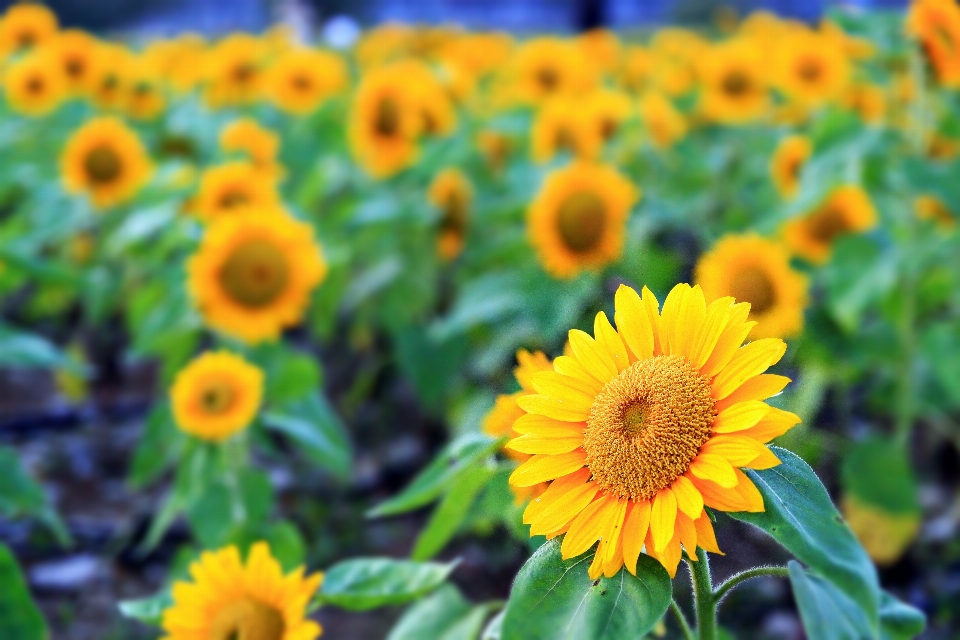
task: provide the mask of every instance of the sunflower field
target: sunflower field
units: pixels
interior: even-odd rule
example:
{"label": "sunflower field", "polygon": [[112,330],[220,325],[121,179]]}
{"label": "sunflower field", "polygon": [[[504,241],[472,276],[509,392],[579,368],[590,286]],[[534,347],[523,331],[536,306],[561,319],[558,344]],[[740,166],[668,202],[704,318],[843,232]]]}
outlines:
{"label": "sunflower field", "polygon": [[957,639],[960,633],[960,6],[954,0],[914,0],[905,11],[835,10],[813,25],[761,12],[695,25],[572,34],[512,33],[385,22],[342,49],[305,41],[283,24],[264,32],[154,39],[108,37],[66,27],[42,4],[14,3],[0,22],[0,640],[313,640],[320,637],[372,640]]}

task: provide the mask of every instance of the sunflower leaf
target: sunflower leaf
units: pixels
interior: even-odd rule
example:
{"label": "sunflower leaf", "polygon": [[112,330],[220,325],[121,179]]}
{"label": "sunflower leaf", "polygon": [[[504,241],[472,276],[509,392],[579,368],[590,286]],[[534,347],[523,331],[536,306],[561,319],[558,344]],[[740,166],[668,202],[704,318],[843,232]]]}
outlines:
{"label": "sunflower leaf", "polygon": [[456,587],[452,585],[444,585],[435,592],[413,604],[403,615],[387,636],[387,640],[419,640],[427,638],[434,640],[476,640],[489,614],[489,607],[485,605],[472,605],[464,599]]}
{"label": "sunflower leaf", "polygon": [[457,532],[480,493],[497,470],[488,465],[479,465],[465,470],[461,477],[454,483],[431,515],[430,520],[417,539],[412,556],[413,560],[427,560],[438,554]]}
{"label": "sunflower leaf", "polygon": [[364,611],[383,606],[402,604],[418,599],[442,585],[460,561],[455,561],[447,564],[398,560],[386,558],[361,558],[338,563],[326,571],[322,587],[315,601],[322,605],[331,605],[352,611]]}
{"label": "sunflower leaf", "polygon": [[13,554],[6,546],[0,544],[0,616],[0,637],[21,640],[45,640],[49,637],[45,622],[42,615],[32,599],[23,575]]}

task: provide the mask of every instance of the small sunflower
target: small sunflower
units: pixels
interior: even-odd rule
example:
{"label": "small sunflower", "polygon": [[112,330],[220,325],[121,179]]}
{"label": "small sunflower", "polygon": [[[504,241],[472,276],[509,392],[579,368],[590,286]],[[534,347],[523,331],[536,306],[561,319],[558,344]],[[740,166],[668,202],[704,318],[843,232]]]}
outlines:
{"label": "small sunflower", "polygon": [[784,239],[793,252],[811,262],[821,264],[829,260],[833,242],[838,238],[847,234],[863,232],[877,225],[877,215],[873,205],[865,191],[860,186],[848,185],[835,189],[822,204],[809,213],[787,223],[784,227]]}
{"label": "small sunflower", "polygon": [[152,168],[147,152],[137,135],[121,121],[112,117],[102,117],[89,121],[74,133],[67,142],[61,157],[61,171],[66,190],[76,193],[87,193],[96,207],[105,208],[130,200],[149,178]]}
{"label": "small sunflower", "polygon": [[779,48],[776,69],[776,77],[779,87],[789,98],[808,106],[815,107],[840,98],[848,86],[851,73],[849,58],[833,39],[807,30],[797,30],[787,37]]}
{"label": "small sunflower", "polygon": [[783,139],[777,147],[771,159],[770,170],[773,181],[782,197],[787,198],[794,198],[798,191],[802,169],[812,153],[812,146],[810,140],[804,136],[798,135],[792,135]]}
{"label": "small sunflower", "polygon": [[225,351],[204,353],[178,373],[170,392],[173,415],[178,426],[183,431],[200,439],[215,442],[223,441],[243,430],[254,420],[261,406],[264,380],[263,372],[240,357]]}
{"label": "small sunflower", "polygon": [[282,330],[299,322],[309,302],[312,291],[325,278],[327,266],[310,226],[294,219],[282,210],[267,212],[257,210],[218,218],[209,226],[198,250],[188,263],[188,288],[202,315],[211,327],[249,343],[276,339]]}
{"label": "small sunflower", "polygon": [[279,206],[280,200],[274,177],[267,175],[251,162],[234,161],[206,169],[201,176],[195,205],[199,216],[203,219],[209,221],[243,210],[271,210]]}
{"label": "small sunflower", "polygon": [[217,43],[206,57],[205,82],[205,97],[207,104],[215,108],[228,106],[249,104],[259,99],[262,95],[265,74],[264,70],[265,46],[261,40],[252,35],[244,33],[234,33]]}
{"label": "small sunflower", "polygon": [[313,640],[322,634],[320,625],[306,618],[307,608],[323,579],[321,572],[305,576],[303,566],[285,576],[279,563],[272,555],[268,543],[258,542],[252,546],[245,565],[236,546],[232,546],[213,552],[203,552],[199,560],[191,564],[189,571],[192,581],[177,581],[172,588],[173,604],[163,612],[162,625],[168,640]]}
{"label": "small sunflower", "polygon": [[594,160],[599,153],[603,142],[601,127],[588,109],[584,109],[582,100],[565,97],[557,97],[544,102],[538,111],[531,128],[531,155],[536,162],[543,163],[553,159],[556,154],[563,152],[570,153],[583,160]]}
{"label": "small sunflower", "polygon": [[50,45],[52,54],[60,65],[69,90],[73,95],[86,97],[92,93],[95,81],[100,75],[99,68],[102,64],[101,55],[102,51],[97,40],[85,32],[73,28],[59,33]]}
{"label": "small sunflower", "polygon": [[100,43],[101,52],[99,56],[102,63],[96,68],[91,81],[90,94],[91,101],[101,110],[119,110],[123,108],[127,99],[130,75],[135,63],[126,47],[109,43]]}
{"label": "small sunflower", "polygon": [[624,123],[628,121],[634,114],[634,106],[628,95],[622,92],[607,90],[598,90],[590,94],[586,101],[586,110],[593,125],[598,131],[603,142],[608,142],[616,137]]}
{"label": "small sunflower", "polygon": [[750,334],[752,338],[790,338],[799,334],[803,327],[804,311],[808,302],[808,283],[806,277],[792,268],[788,251],[780,244],[753,234],[739,236],[729,235],[721,238],[709,252],[700,257],[695,268],[695,279],[709,301],[728,296],[751,305],[749,318],[757,323]]}
{"label": "small sunflower", "polygon": [[608,29],[594,28],[578,36],[575,41],[576,45],[590,64],[595,68],[598,73],[611,73],[615,71],[622,57],[622,47],[617,34]]}
{"label": "small sunflower", "polygon": [[769,106],[768,83],[762,51],[751,40],[737,39],[714,46],[708,55],[703,58],[699,66],[703,89],[701,100],[701,109],[708,118],[716,122],[732,124],[754,120],[765,114]]}
{"label": "small sunflower", "polygon": [[918,218],[925,220],[929,220],[934,222],[943,229],[951,229],[956,226],[958,216],[952,212],[948,206],[941,200],[935,196],[927,195],[920,195],[914,201],[914,209]]}
{"label": "small sunflower", "polygon": [[418,104],[405,79],[383,69],[379,69],[365,74],[357,90],[349,121],[349,136],[353,155],[368,173],[378,178],[388,177],[410,166],[416,159],[418,152],[417,138],[420,134],[423,123]]}
{"label": "small sunflower", "polygon": [[328,52],[305,48],[290,50],[279,57],[268,72],[267,85],[267,93],[274,104],[283,111],[299,115],[309,114],[317,109],[325,100],[343,91],[348,86],[348,74],[346,64],[340,56]]}
{"label": "small sunflower", "polygon": [[946,87],[953,88],[960,87],[960,7],[952,0],[915,0],[911,4],[907,17],[907,30],[912,36],[920,41],[927,59],[934,71],[938,82]]}
{"label": "small sunflower", "polygon": [[579,49],[572,43],[553,37],[540,37],[529,40],[516,49],[509,66],[514,76],[519,100],[529,104],[538,104],[547,99],[563,95],[576,95],[592,87],[596,80],[592,70]]}
{"label": "small sunflower", "polygon": [[125,79],[124,106],[127,114],[132,118],[143,121],[149,121],[155,119],[166,109],[167,103],[161,76],[155,68],[141,61],[134,61]]}
{"label": "small sunflower", "polygon": [[649,50],[638,45],[629,45],[626,50],[619,74],[619,80],[622,87],[633,92],[640,92],[648,89],[653,81],[656,69],[656,58]]}
{"label": "small sunflower", "polygon": [[503,133],[491,130],[484,130],[477,133],[476,142],[477,146],[483,155],[488,167],[495,172],[499,172],[504,167],[510,156],[514,146],[510,137]]}
{"label": "small sunflower", "polygon": [[882,124],[887,108],[887,97],[883,88],[872,84],[864,83],[858,83],[850,85],[841,99],[842,105],[857,113],[863,122],[869,124]]}
{"label": "small sunflower", "polygon": [[59,66],[55,64],[49,55],[42,51],[38,51],[29,54],[21,60],[14,63],[7,69],[4,79],[4,92],[11,109],[19,113],[32,116],[41,116],[54,112],[67,96],[66,84]]}
{"label": "small sunflower", "polygon": [[687,120],[663,94],[651,91],[643,95],[639,103],[639,115],[647,134],[655,147],[662,149],[668,148],[685,136],[688,130]]}
{"label": "small sunflower", "polygon": [[222,150],[229,153],[241,152],[256,168],[262,170],[267,176],[278,177],[283,174],[283,169],[277,160],[280,144],[279,136],[274,132],[264,127],[252,118],[244,117],[231,122],[221,130],[219,142]]}
{"label": "small sunflower", "polygon": [[715,510],[763,512],[763,497],[740,468],[765,469],[781,463],[764,444],[799,422],[798,417],[762,402],[781,391],[790,379],[762,373],[781,359],[787,346],[780,339],[763,339],[741,346],[754,323],[747,321],[749,306],[724,297],[707,304],[701,288],[680,284],[669,293],[661,309],[655,296],[645,287],[642,295],[622,284],[615,296],[615,330],[603,312],[596,315],[593,337],[577,329],[568,332],[572,355],[556,358],[553,371],[534,374],[532,384],[537,393],[516,399],[526,414],[515,421],[514,430],[523,435],[509,442],[506,447],[533,456],[512,473],[509,483],[520,488],[550,481],[550,487],[524,511],[523,522],[531,525],[531,535],[564,536],[560,550],[564,559],[580,556],[600,541],[588,575],[612,577],[622,567],[635,574],[637,560],[643,548],[674,576],[683,550],[694,561],[697,547],[719,554],[708,507]]}
{"label": "small sunflower", "polygon": [[630,209],[640,197],[639,190],[613,168],[580,162],[575,162],[569,166],[555,171],[549,175],[529,208],[527,218],[528,234],[546,270],[558,278],[571,278],[584,269],[598,269],[618,259],[622,252],[626,223]]}
{"label": "small sunflower", "polygon": [[12,5],[0,19],[0,59],[9,54],[37,47],[51,40],[56,34],[58,30],[58,22],[55,14],[47,8],[38,4],[21,3]]}
{"label": "small sunflower", "polygon": [[428,195],[429,200],[441,213],[438,225],[438,237],[437,241],[438,253],[444,260],[452,260],[462,251],[469,223],[471,202],[473,197],[471,183],[459,170],[451,168],[443,171],[435,177],[429,188]]}

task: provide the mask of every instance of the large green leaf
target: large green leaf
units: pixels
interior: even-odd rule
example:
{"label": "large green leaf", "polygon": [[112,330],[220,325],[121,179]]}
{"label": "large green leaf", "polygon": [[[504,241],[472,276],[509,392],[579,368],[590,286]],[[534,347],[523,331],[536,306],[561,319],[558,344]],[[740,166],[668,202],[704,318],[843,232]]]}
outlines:
{"label": "large green leaf", "polygon": [[616,640],[640,638],[654,627],[666,611],[672,599],[672,587],[670,577],[660,563],[644,554],[639,557],[636,577],[623,569],[612,578],[589,579],[588,568],[594,558],[592,552],[564,562],[561,557],[559,538],[543,544],[521,569],[514,583],[503,623],[502,640]]}
{"label": "large green leaf", "polygon": [[340,418],[322,395],[318,393],[312,393],[303,398],[285,403],[264,415],[264,421],[267,426],[288,436],[301,446],[304,454],[314,462],[331,472],[340,479],[348,479],[351,472],[351,449],[345,427]]}
{"label": "large green leaf", "polygon": [[477,640],[485,621],[489,614],[489,607],[482,605],[472,605],[464,599],[455,586],[446,585],[412,605],[403,615],[388,635],[386,640]]}
{"label": "large green leaf", "polygon": [[0,543],[0,638],[22,640],[45,640],[49,637],[44,619],[32,599],[22,573],[14,556],[6,546]]}
{"label": "large green leaf", "polygon": [[457,478],[432,514],[427,524],[418,537],[411,557],[416,560],[427,560],[439,553],[451,538],[455,535],[471,509],[478,495],[496,471],[495,466],[479,465],[467,469]]}
{"label": "large green leaf", "polygon": [[782,448],[771,447],[783,464],[766,470],[746,472],[763,496],[765,511],[760,513],[730,512],[731,517],[754,525],[768,533],[802,562],[828,579],[851,598],[863,611],[873,630],[878,628],[880,591],[876,571],[870,559],[833,505],[827,492],[812,469],[796,455]]}
{"label": "large green leaf", "polygon": [[455,567],[457,562],[447,564],[418,562],[385,558],[362,558],[341,562],[326,571],[322,587],[317,597],[320,604],[328,604],[354,611],[368,610],[382,606],[402,604],[415,600],[439,587],[446,579]]}

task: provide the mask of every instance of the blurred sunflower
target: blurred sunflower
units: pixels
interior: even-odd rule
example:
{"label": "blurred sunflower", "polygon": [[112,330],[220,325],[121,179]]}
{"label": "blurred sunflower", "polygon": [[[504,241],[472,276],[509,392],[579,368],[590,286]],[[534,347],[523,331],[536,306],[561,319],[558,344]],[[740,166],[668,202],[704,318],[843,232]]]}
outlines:
{"label": "blurred sunflower", "polygon": [[418,152],[417,140],[423,123],[416,100],[405,79],[382,69],[365,73],[357,90],[348,125],[351,150],[356,160],[374,177],[381,178],[390,176],[411,165],[416,159]]}
{"label": "blurred sunflower", "polygon": [[867,124],[881,124],[885,117],[887,105],[886,93],[882,87],[866,83],[858,83],[850,85],[841,98],[842,105],[857,113],[863,122]]}
{"label": "blurred sunflower", "polygon": [[833,242],[838,238],[847,234],[863,232],[877,225],[877,215],[873,205],[865,191],[860,186],[848,185],[837,188],[827,197],[825,201],[810,213],[790,221],[784,225],[784,239],[793,252],[811,262],[821,264],[829,260]]}
{"label": "blurred sunflower", "polygon": [[440,212],[437,243],[438,253],[444,260],[452,260],[460,254],[464,244],[470,217],[470,210],[473,194],[470,182],[458,169],[450,168],[442,171],[433,180],[428,191],[428,199]]}
{"label": "blurred sunflower", "polygon": [[646,287],[641,295],[622,284],[615,295],[615,330],[603,312],[596,314],[593,337],[577,329],[568,332],[572,355],[556,358],[553,371],[534,374],[531,385],[538,393],[518,398],[517,403],[526,413],[513,424],[521,436],[510,441],[506,447],[533,456],[511,474],[510,485],[524,487],[550,482],[549,488],[524,511],[523,522],[531,525],[531,535],[564,536],[560,550],[564,559],[580,556],[600,541],[588,575],[611,577],[624,566],[633,574],[641,550],[659,561],[674,576],[683,550],[694,561],[697,547],[719,554],[710,516],[705,510],[763,512],[763,497],[740,468],[765,469],[781,463],[764,443],[788,431],[800,418],[762,402],[781,391],[790,379],[762,373],[782,358],[787,345],[780,339],[763,339],[741,346],[754,323],[747,321],[749,306],[724,297],[707,305],[701,288],[680,283],[669,293],[662,307]]}
{"label": "blurred sunflower", "polygon": [[788,199],[795,197],[798,191],[802,169],[812,153],[812,146],[810,141],[807,137],[799,135],[792,135],[783,139],[778,145],[770,161],[770,170],[773,181],[781,196]]}
{"label": "blurred sunflower", "polygon": [[943,201],[936,197],[931,195],[920,195],[914,201],[914,211],[919,219],[932,221],[942,228],[947,229],[951,229],[957,224],[957,217]]}
{"label": "blurred sunflower", "polygon": [[264,60],[265,56],[264,43],[254,36],[244,33],[233,33],[217,43],[206,56],[205,83],[204,97],[208,105],[215,108],[228,106],[249,104],[261,98],[264,82]]}
{"label": "blurred sunflower", "polygon": [[101,110],[121,110],[125,105],[129,88],[129,73],[134,63],[128,50],[123,46],[110,43],[100,43],[101,52],[98,56],[102,63],[95,70],[91,81],[90,98],[94,105]]}
{"label": "blurred sunflower", "polygon": [[167,102],[161,77],[155,68],[140,61],[134,60],[126,77],[124,107],[127,114],[134,119],[145,121],[153,120],[166,109]]}
{"label": "blurred sunflower", "polygon": [[630,209],[640,198],[639,190],[613,168],[578,161],[564,168],[550,173],[529,208],[527,218],[528,236],[546,270],[557,278],[571,278],[586,269],[599,269],[618,259],[622,253],[627,219]]}
{"label": "blurred sunflower", "polygon": [[553,37],[537,37],[527,41],[517,48],[510,63],[510,72],[513,73],[518,100],[530,104],[539,104],[547,99],[561,95],[576,95],[591,88],[596,83],[592,72],[579,49],[572,43]]}
{"label": "blurred sunflower", "polygon": [[668,148],[681,139],[686,135],[688,128],[686,119],[667,98],[660,93],[652,91],[644,94],[639,103],[639,113],[646,132],[654,146],[661,149]]}
{"label": "blurred sunflower", "polygon": [[321,626],[306,618],[307,607],[322,582],[323,576],[320,572],[304,577],[304,567],[284,576],[279,562],[272,556],[267,542],[257,542],[251,548],[245,566],[236,546],[231,546],[215,552],[203,552],[199,560],[190,565],[191,582],[179,581],[172,586],[173,604],[164,611],[161,624],[167,635],[165,640],[233,640],[313,640],[321,635]]}
{"label": "blurred sunflower", "polygon": [[95,81],[100,75],[99,69],[102,64],[100,43],[93,37],[85,32],[75,29],[70,29],[61,32],[53,39],[50,45],[52,54],[56,59],[61,67],[67,86],[68,91],[75,96],[86,97],[92,93]]}
{"label": "blurred sunflower", "polygon": [[152,167],[147,152],[137,135],[121,121],[112,117],[101,117],[89,121],[71,135],[65,146],[61,158],[61,172],[66,189],[74,193],[87,193],[97,208],[106,208],[123,202],[134,196],[151,175]]}
{"label": "blurred sunflower", "polygon": [[952,0],[914,0],[911,4],[907,15],[906,24],[907,31],[920,41],[927,59],[933,69],[939,83],[944,86],[953,88],[960,87],[960,7]]}
{"label": "blurred sunflower", "polygon": [[631,45],[626,48],[619,73],[619,81],[621,86],[629,91],[638,92],[647,90],[655,77],[656,63],[655,56],[648,50],[638,45]]}
{"label": "blurred sunflower", "polygon": [[280,205],[280,198],[276,188],[275,176],[266,174],[251,162],[233,161],[206,169],[201,176],[195,204],[196,211],[201,219],[211,221],[242,210],[273,212]]}
{"label": "blurred sunflower", "polygon": [[477,146],[485,158],[488,167],[496,172],[500,171],[506,163],[513,149],[513,144],[509,136],[500,132],[488,130],[478,132],[476,139]]}
{"label": "blurred sunflower", "polygon": [[590,93],[586,100],[585,110],[589,113],[589,118],[597,129],[603,142],[608,142],[616,137],[623,124],[629,120],[634,114],[634,107],[629,96],[622,92],[610,90],[600,90]]}
{"label": "blurred sunflower", "polygon": [[186,33],[170,42],[171,48],[164,57],[162,65],[162,74],[170,88],[177,94],[183,95],[197,88],[204,79],[205,73],[205,65],[196,61],[206,60],[208,44],[204,38],[198,34],[192,33]]}
{"label": "blurred sunflower", "polygon": [[282,330],[299,322],[309,302],[312,291],[326,276],[327,266],[310,226],[294,219],[282,210],[269,212],[257,210],[218,218],[208,228],[199,249],[188,262],[188,288],[196,304],[209,326],[251,344],[276,339]]}
{"label": "blurred sunflower", "polygon": [[576,38],[575,42],[585,58],[594,68],[596,74],[609,74],[615,71],[622,57],[622,49],[620,41],[616,33],[608,29],[595,28],[581,34]]}
{"label": "blurred sunflower", "polygon": [[206,441],[221,442],[243,430],[254,420],[261,406],[264,380],[263,372],[240,357],[225,351],[205,353],[194,360],[177,374],[170,391],[171,405],[176,424],[182,431]]}
{"label": "blurred sunflower", "polygon": [[650,42],[650,49],[656,59],[655,66],[654,88],[672,98],[683,96],[694,89],[697,79],[696,67],[710,49],[710,43],[694,32],[683,28],[669,27],[658,30]]}
{"label": "blurred sunflower", "polygon": [[603,143],[601,128],[588,109],[584,108],[583,101],[567,97],[556,97],[544,102],[537,112],[531,127],[531,155],[536,162],[543,163],[553,159],[556,154],[566,152],[584,160],[593,160],[598,155]]}
{"label": "blurred sunflower", "polygon": [[703,89],[700,104],[701,110],[708,119],[721,123],[734,124],[754,120],[764,115],[769,107],[769,94],[765,62],[761,51],[751,40],[737,39],[715,45],[698,66]]}
{"label": "blurred sunflower", "polygon": [[348,85],[348,71],[345,63],[341,57],[333,53],[305,48],[291,49],[279,57],[273,64],[268,73],[267,84],[267,93],[274,104],[283,111],[294,114],[303,115],[313,112],[327,99],[343,91]]}
{"label": "blurred sunflower", "polygon": [[776,78],[779,88],[791,99],[811,107],[815,107],[840,98],[847,88],[851,74],[850,63],[845,53],[831,39],[807,30],[794,30],[779,47],[776,63]]}
{"label": "blurred sunflower", "polygon": [[36,47],[49,41],[54,37],[58,30],[58,23],[55,13],[40,4],[19,3],[9,7],[4,15],[0,19],[0,58],[13,53]]}
{"label": "blurred sunflower", "polygon": [[457,123],[457,117],[451,98],[446,89],[431,69],[422,62],[412,59],[396,63],[384,69],[385,73],[392,74],[401,79],[407,84],[409,93],[420,115],[421,120],[420,133],[427,136],[447,136],[453,131]]}
{"label": "blurred sunflower", "polygon": [[708,301],[728,296],[751,305],[749,319],[757,323],[750,333],[751,338],[790,338],[799,334],[803,328],[804,312],[808,302],[808,283],[806,277],[792,268],[788,251],[780,244],[754,234],[742,235],[727,235],[720,239],[711,250],[700,257],[695,268],[695,279]]}
{"label": "blurred sunflower", "polygon": [[247,117],[242,117],[231,122],[221,130],[219,141],[221,149],[228,153],[241,153],[252,164],[271,178],[280,178],[283,174],[283,168],[277,160],[280,144],[279,136],[274,132],[264,127],[254,119]]}
{"label": "blurred sunflower", "polygon": [[59,66],[54,62],[49,54],[41,50],[30,53],[21,60],[13,63],[6,71],[4,78],[4,91],[6,99],[13,111],[32,116],[46,115],[57,109],[67,95],[66,84]]}

